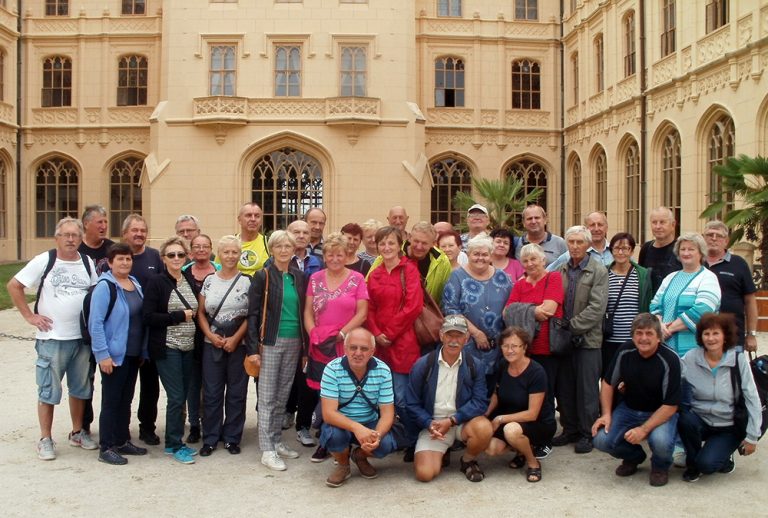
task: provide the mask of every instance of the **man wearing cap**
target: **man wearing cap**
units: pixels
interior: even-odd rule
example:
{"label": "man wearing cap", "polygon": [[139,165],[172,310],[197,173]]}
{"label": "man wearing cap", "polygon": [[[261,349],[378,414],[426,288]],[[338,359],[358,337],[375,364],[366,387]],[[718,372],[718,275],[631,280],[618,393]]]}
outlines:
{"label": "man wearing cap", "polygon": [[469,231],[466,233],[461,234],[462,248],[463,253],[467,251],[467,244],[469,240],[484,232],[487,232],[490,221],[488,209],[484,206],[480,204],[474,204],[468,209],[467,216],[467,224]]}
{"label": "man wearing cap", "polygon": [[466,450],[460,460],[460,469],[471,482],[483,481],[484,474],[477,464],[476,457],[487,448],[493,433],[492,425],[484,415],[489,403],[484,375],[476,370],[470,355],[463,355],[462,351],[469,337],[468,323],[462,315],[447,315],[440,330],[441,348],[421,357],[413,367],[409,376],[408,390],[406,394],[407,411],[410,418],[421,430],[415,448],[414,469],[417,480],[427,482],[435,478],[450,463],[449,448],[457,438],[466,443]]}

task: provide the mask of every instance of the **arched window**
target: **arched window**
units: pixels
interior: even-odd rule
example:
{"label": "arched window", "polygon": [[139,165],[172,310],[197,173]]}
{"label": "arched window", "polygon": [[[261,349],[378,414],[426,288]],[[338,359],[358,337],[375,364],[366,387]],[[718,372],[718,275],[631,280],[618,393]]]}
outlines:
{"label": "arched window", "polygon": [[110,195],[109,228],[114,235],[119,235],[123,220],[131,213],[142,214],[142,193],[140,185],[141,174],[144,161],[138,157],[126,157],[115,162],[110,169]]}
{"label": "arched window", "polygon": [[607,213],[607,183],[608,178],[607,167],[607,158],[604,150],[601,149],[595,160],[596,201],[596,211]]}
{"label": "arched window", "polygon": [[578,52],[574,52],[571,57],[571,61],[573,88],[572,87],[573,99],[573,105],[577,105],[579,101],[579,56]]}
{"label": "arched window", "polygon": [[5,100],[4,92],[5,76],[5,60],[6,54],[4,50],[0,49],[0,102]]}
{"label": "arched window", "polygon": [[431,193],[431,222],[447,221],[454,225],[460,224],[464,213],[453,206],[453,199],[457,192],[461,191],[471,194],[472,186],[472,177],[470,168],[464,161],[452,157],[448,157],[430,164],[430,170],[433,182],[433,187]]}
{"label": "arched window", "polygon": [[[506,167],[503,174],[506,179],[510,177],[522,181],[525,195],[529,194],[538,187],[543,191],[536,203],[547,211],[547,172],[542,165],[531,160],[525,159],[513,162]],[[522,213],[515,213],[515,226],[522,229]]]}
{"label": "arched window", "polygon": [[595,37],[594,42],[595,72],[595,89],[598,93],[604,91],[604,45],[603,34],[601,33]]}
{"label": "arched window", "polygon": [[251,201],[259,204],[263,211],[263,229],[285,229],[290,222],[300,218],[309,208],[323,206],[323,174],[321,165],[317,159],[301,151],[288,147],[284,147],[260,157],[252,168],[252,184]]}
{"label": "arched window", "polygon": [[681,141],[679,133],[676,129],[667,134],[663,141],[662,154],[662,204],[672,210],[675,216],[675,221],[680,222],[681,214]]}
{"label": "arched window", "polygon": [[624,161],[625,183],[625,230],[635,236],[639,236],[640,222],[640,158],[639,149],[637,143],[633,141],[631,145],[627,149]]}
{"label": "arched window", "polygon": [[40,164],[36,170],[35,187],[36,209],[36,237],[54,237],[56,223],[62,218],[68,216],[75,218],[79,218],[78,193],[79,174],[75,165],[66,159],[55,157],[47,160]]}
{"label": "arched window", "polygon": [[117,106],[134,106],[147,104],[147,85],[148,71],[147,58],[143,56],[127,56],[119,59],[118,71]]}
{"label": "arched window", "polygon": [[512,107],[516,109],[540,109],[540,93],[541,89],[540,76],[540,65],[535,61],[525,59],[523,60],[517,60],[512,63]]}
{"label": "arched window", "polygon": [[635,74],[636,66],[635,29],[635,20],[634,11],[630,11],[624,19],[623,25],[624,47],[624,76],[628,77]]}
{"label": "arched window", "polygon": [[[722,178],[714,172],[714,167],[723,164],[726,158],[735,156],[735,130],[733,121],[728,115],[722,115],[712,126],[708,135],[708,153],[707,168],[709,176],[709,188],[710,202],[721,199],[714,194],[722,191]],[[733,209],[733,196],[727,195],[723,198],[728,204],[718,217],[722,220],[724,215]]]}
{"label": "arched window", "polygon": [[0,239],[4,239],[7,238],[7,173],[8,169],[4,160],[0,160]]}
{"label": "arched window", "polygon": [[464,64],[463,60],[453,57],[442,57],[435,60],[435,107],[464,107]]}
{"label": "arched window", "polygon": [[69,58],[61,56],[53,56],[44,60],[43,67],[43,85],[41,95],[41,107],[56,107],[71,106],[72,76],[72,63]]}
{"label": "arched window", "polygon": [[572,217],[573,225],[580,225],[582,220],[581,211],[581,195],[582,179],[581,175],[582,171],[581,164],[579,157],[576,157],[572,164],[571,172],[572,182]]}

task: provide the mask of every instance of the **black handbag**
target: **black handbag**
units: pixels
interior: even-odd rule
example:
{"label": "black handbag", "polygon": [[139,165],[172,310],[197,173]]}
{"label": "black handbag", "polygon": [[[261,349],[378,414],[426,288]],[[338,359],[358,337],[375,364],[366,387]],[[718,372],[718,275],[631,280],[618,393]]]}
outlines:
{"label": "black handbag", "polygon": [[[738,437],[742,440],[746,437],[746,433],[749,417],[744,395],[742,388],[742,380],[739,368],[739,357],[742,354],[737,351],[735,365],[731,369],[731,382],[734,395],[734,408],[733,417],[734,427]],[[762,421],[760,431],[760,438],[764,435],[768,426],[768,408],[766,405],[766,399],[768,395],[766,384],[768,377],[761,367],[768,361],[768,357],[763,356],[750,360],[749,366],[752,372],[761,406]]]}
{"label": "black handbag", "polygon": [[568,319],[552,316],[549,320],[549,336],[550,354],[558,356],[567,355],[571,353],[574,348]]}
{"label": "black handbag", "polygon": [[603,340],[610,338],[613,334],[614,330],[614,316],[629,278],[635,266],[630,266],[629,270],[624,278],[617,298],[612,311],[610,310],[606,311],[602,321]]}

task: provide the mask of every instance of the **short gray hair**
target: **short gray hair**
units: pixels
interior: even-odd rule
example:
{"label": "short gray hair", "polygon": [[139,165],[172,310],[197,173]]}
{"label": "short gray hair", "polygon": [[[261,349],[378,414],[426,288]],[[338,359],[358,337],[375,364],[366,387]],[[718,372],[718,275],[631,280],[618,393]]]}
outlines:
{"label": "short gray hair", "polygon": [[493,240],[484,233],[479,234],[481,235],[476,236],[468,241],[467,246],[467,254],[479,248],[485,248],[489,253],[493,253]]}
{"label": "short gray hair", "polygon": [[567,229],[564,236],[566,240],[572,235],[581,235],[584,239],[586,243],[590,243],[592,239],[591,232],[585,226],[581,225],[576,225]]}
{"label": "short gray hair", "polygon": [[540,245],[533,243],[528,243],[521,248],[520,253],[520,257],[521,261],[524,257],[531,256],[536,256],[545,261],[546,261],[546,255],[543,249]]}
{"label": "short gray hair", "polygon": [[81,239],[84,233],[84,228],[82,222],[78,219],[70,217],[65,217],[58,221],[55,227],[55,235],[58,236],[62,227],[67,224],[73,224],[77,226]]}
{"label": "short gray hair", "polygon": [[421,221],[415,224],[414,224],[411,230],[411,233],[416,232],[422,232],[430,235],[432,240],[434,241],[437,235],[433,225],[426,221]]}
{"label": "short gray hair", "polygon": [[730,234],[730,229],[726,224],[719,220],[713,220],[706,223],[704,229],[707,230],[713,229],[720,230],[724,231],[727,238]]}
{"label": "short gray hair", "polygon": [[148,231],[148,224],[143,216],[137,213],[134,213],[127,215],[122,224],[121,230],[121,234],[125,234],[128,229],[133,221],[139,221],[145,224]]}
{"label": "short gray hair", "polygon": [[292,248],[295,248],[296,242],[294,236],[290,233],[284,230],[275,230],[270,236],[267,243],[268,248],[270,252],[278,245],[286,241],[290,244]]}
{"label": "short gray hair", "polygon": [[679,260],[679,250],[682,243],[687,242],[694,243],[699,249],[701,257],[701,263],[703,264],[706,259],[708,251],[708,248],[702,235],[696,232],[687,232],[680,235],[680,236],[675,243],[673,250],[675,255]]}
{"label": "short gray hair", "polygon": [[199,219],[196,217],[192,215],[182,215],[177,218],[175,225],[176,228],[181,223],[183,223],[189,221],[193,222],[198,229],[200,228]]}
{"label": "short gray hair", "polygon": [[82,222],[85,223],[89,221],[93,218],[94,214],[98,214],[102,216],[107,216],[107,211],[103,206],[96,204],[86,206],[82,215]]}
{"label": "short gray hair", "polygon": [[633,321],[631,327],[631,334],[634,335],[635,331],[639,329],[653,329],[660,340],[663,339],[660,320],[656,316],[646,312],[638,314]]}

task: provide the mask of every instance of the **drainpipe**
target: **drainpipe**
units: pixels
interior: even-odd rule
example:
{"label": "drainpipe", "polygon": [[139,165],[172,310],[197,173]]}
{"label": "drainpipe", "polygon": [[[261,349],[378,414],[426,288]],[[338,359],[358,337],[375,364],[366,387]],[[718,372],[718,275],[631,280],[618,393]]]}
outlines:
{"label": "drainpipe", "polygon": [[639,0],[639,13],[638,17],[639,21],[639,26],[638,28],[640,37],[639,50],[640,92],[641,116],[640,141],[640,234],[638,242],[644,241],[646,230],[647,198],[648,191],[647,184],[647,112],[646,114],[647,100],[646,41],[645,26],[645,0]]}
{"label": "drainpipe", "polygon": [[22,235],[21,184],[22,178],[21,163],[23,142],[22,127],[22,41],[21,33],[22,31],[22,8],[23,0],[18,0],[17,9],[17,35],[18,33],[16,48],[16,122],[17,126],[16,137],[16,190],[16,259],[21,261],[22,253]]}
{"label": "drainpipe", "polygon": [[560,235],[563,236],[566,228],[566,210],[565,206],[566,198],[566,178],[565,135],[564,125],[565,123],[564,79],[565,75],[564,68],[564,45],[563,41],[564,31],[564,0],[560,0],[560,34],[559,43],[560,65],[560,162]]}

